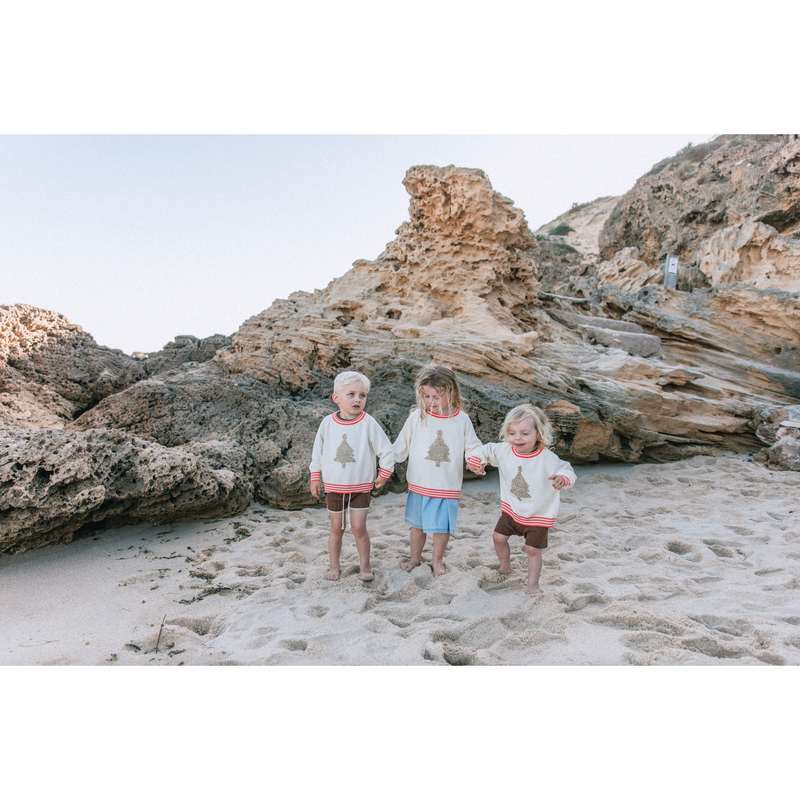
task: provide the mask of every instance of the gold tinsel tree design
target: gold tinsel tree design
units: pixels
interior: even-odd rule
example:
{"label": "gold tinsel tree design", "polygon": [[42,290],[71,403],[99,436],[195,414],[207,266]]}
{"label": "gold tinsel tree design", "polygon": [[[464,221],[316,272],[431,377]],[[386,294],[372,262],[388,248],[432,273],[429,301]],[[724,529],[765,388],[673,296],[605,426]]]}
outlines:
{"label": "gold tinsel tree design", "polygon": [[430,446],[426,460],[431,460],[436,462],[436,466],[439,468],[442,462],[450,462],[449,452],[449,448],[443,439],[443,434],[442,430],[438,430],[436,439]]}
{"label": "gold tinsel tree design", "polygon": [[355,463],[354,452],[351,447],[347,442],[346,434],[344,434],[341,442],[337,449],[334,459],[334,461],[341,463],[343,468],[345,468],[346,463]]}
{"label": "gold tinsel tree design", "polygon": [[531,497],[529,490],[529,486],[522,474],[522,467],[519,465],[517,474],[511,482],[511,493],[520,500]]}

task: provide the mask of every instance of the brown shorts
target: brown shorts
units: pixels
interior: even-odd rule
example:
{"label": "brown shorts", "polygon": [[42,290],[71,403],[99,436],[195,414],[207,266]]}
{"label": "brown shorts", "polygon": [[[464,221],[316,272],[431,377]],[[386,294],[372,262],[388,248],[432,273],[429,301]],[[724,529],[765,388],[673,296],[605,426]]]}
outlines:
{"label": "brown shorts", "polygon": [[326,493],[326,503],[327,509],[331,512],[338,513],[342,512],[344,508],[350,508],[351,510],[368,509],[371,501],[371,496],[369,492],[363,492],[350,494]]}
{"label": "brown shorts", "polygon": [[514,535],[524,536],[526,545],[540,549],[545,549],[548,545],[548,533],[551,528],[539,526],[526,526],[516,522],[507,513],[503,512],[498,521],[495,528],[495,532],[508,537]]}

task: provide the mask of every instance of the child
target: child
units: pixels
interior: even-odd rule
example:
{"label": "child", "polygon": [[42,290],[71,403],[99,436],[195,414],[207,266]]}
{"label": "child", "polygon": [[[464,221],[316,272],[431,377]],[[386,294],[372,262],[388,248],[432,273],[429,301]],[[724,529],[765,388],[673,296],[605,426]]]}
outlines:
{"label": "child", "polygon": [[[323,577],[336,582],[340,575],[340,558],[343,535],[346,528],[346,509],[350,509],[351,526],[360,562],[359,578],[363,581],[374,580],[370,564],[370,543],[366,523],[372,488],[380,488],[392,474],[394,462],[391,442],[375,419],[364,412],[370,385],[369,379],[359,372],[347,371],[336,376],[332,398],[340,410],[324,418],[317,432],[313,447],[311,465],[311,493],[316,499],[322,495],[323,480],[330,520],[330,530],[328,544],[330,567]],[[380,467],[377,479],[375,463],[377,455]]]}
{"label": "child", "polygon": [[[514,407],[506,416],[500,434],[506,442],[486,444],[483,448],[483,460],[499,468],[501,491],[501,516],[496,525],[493,539],[500,566],[500,573],[504,575],[511,572],[509,538],[513,535],[524,536],[528,562],[527,595],[540,594],[539,579],[542,567],[542,549],[547,548],[549,528],[553,526],[560,502],[559,491],[565,486],[574,485],[576,478],[572,465],[561,459],[548,449],[554,438],[551,424],[543,411],[529,404]],[[486,474],[482,464],[479,474]]]}
{"label": "child", "polygon": [[421,564],[421,555],[429,532],[433,537],[433,569],[436,576],[444,574],[443,556],[451,534],[455,532],[460,491],[463,477],[462,458],[466,458],[468,468],[477,473],[480,468],[481,444],[476,435],[471,421],[464,411],[457,379],[451,368],[431,362],[420,371],[415,382],[417,406],[413,408],[394,445],[395,463],[408,459],[408,491],[405,520],[410,526],[410,560],[402,565],[403,570],[410,571]]}

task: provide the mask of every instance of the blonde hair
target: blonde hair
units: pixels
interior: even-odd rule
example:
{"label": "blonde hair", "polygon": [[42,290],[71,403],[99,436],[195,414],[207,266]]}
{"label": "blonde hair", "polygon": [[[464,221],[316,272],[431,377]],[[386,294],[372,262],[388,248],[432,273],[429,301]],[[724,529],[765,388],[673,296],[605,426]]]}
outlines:
{"label": "blonde hair", "polygon": [[364,374],[354,371],[346,371],[337,375],[334,380],[334,393],[338,394],[344,386],[353,383],[362,383],[367,394],[370,390],[370,381]]}
{"label": "blonde hair", "polygon": [[423,388],[428,387],[443,390],[448,402],[449,414],[457,410],[464,411],[464,406],[457,378],[453,370],[447,366],[431,361],[422,368],[418,374],[415,383],[415,390],[417,405],[420,411],[422,422],[427,423],[428,412],[423,397]]}
{"label": "blonde hair", "polygon": [[537,443],[545,448],[549,448],[553,444],[555,436],[553,427],[545,412],[532,404],[522,404],[510,410],[505,418],[500,431],[501,440],[507,441],[509,426],[529,418],[533,421],[537,437]]}

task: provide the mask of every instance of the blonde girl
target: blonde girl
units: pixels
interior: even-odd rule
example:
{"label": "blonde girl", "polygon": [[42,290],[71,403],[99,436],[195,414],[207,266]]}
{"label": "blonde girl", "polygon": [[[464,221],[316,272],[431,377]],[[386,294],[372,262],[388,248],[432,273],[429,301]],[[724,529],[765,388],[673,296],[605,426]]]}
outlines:
{"label": "blonde girl", "polygon": [[408,459],[407,479],[408,487],[405,520],[410,526],[410,559],[401,566],[408,572],[421,564],[421,557],[429,533],[433,538],[433,570],[435,575],[444,575],[443,556],[450,538],[456,528],[458,504],[463,477],[463,461],[475,473],[480,469],[481,444],[476,435],[471,421],[465,411],[456,374],[449,367],[432,362],[422,368],[415,381],[417,405],[411,412],[394,445],[395,463]]}

